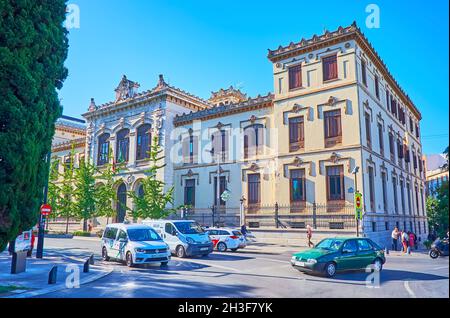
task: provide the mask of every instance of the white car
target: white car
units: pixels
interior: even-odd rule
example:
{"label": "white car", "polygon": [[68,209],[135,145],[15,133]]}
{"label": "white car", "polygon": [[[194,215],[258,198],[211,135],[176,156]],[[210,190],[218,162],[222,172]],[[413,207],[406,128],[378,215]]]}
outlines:
{"label": "white car", "polygon": [[221,252],[226,252],[228,248],[233,252],[241,248],[246,247],[246,242],[244,237],[240,231],[228,228],[208,228],[207,232],[216,249]]}
{"label": "white car", "polygon": [[103,233],[101,244],[102,252],[102,259],[106,261],[113,259],[126,262],[127,266],[132,267],[138,264],[144,264],[159,263],[166,266],[171,257],[170,248],[153,228],[147,225],[137,224],[124,224],[118,223],[107,225]]}

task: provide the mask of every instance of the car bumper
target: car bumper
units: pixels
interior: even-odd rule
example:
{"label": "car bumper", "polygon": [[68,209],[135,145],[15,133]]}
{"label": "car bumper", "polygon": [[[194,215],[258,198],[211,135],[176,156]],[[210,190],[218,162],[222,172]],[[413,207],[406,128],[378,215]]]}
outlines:
{"label": "car bumper", "polygon": [[305,262],[303,263],[299,262],[295,262],[291,261],[291,263],[292,267],[300,271],[305,272],[309,272],[320,273],[324,271],[324,268],[325,264],[319,263],[311,263]]}
{"label": "car bumper", "polygon": [[213,250],[213,242],[206,244],[189,244],[187,248],[186,249],[186,255],[188,256],[192,256],[203,255],[211,253]]}
{"label": "car bumper", "polygon": [[160,254],[151,254],[151,255],[143,253],[137,253],[134,258],[134,263],[137,264],[146,264],[155,263],[166,262],[170,261],[171,256],[170,253]]}

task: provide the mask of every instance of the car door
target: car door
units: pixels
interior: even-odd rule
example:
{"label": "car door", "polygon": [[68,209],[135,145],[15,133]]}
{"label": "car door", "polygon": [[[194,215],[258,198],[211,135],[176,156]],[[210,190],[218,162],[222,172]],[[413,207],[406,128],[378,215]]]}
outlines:
{"label": "car door", "polygon": [[120,229],[118,232],[118,234],[113,246],[113,252],[115,256],[114,257],[121,260],[125,260],[126,246],[128,238],[127,234],[124,230]]}
{"label": "car door", "polygon": [[165,241],[169,246],[172,252],[175,253],[179,240],[177,236],[175,235],[173,235],[173,233],[175,229],[174,225],[172,223],[168,222],[169,223],[165,223],[164,228],[164,239]]}
{"label": "car door", "polygon": [[114,251],[114,246],[116,238],[118,231],[118,229],[114,227],[108,227],[105,234],[106,239],[104,243],[107,250],[108,256],[115,258],[116,257],[116,253]]}
{"label": "car door", "polygon": [[358,258],[359,268],[365,268],[369,265],[372,264],[376,256],[376,253],[374,249],[370,243],[365,239],[359,239],[357,240],[358,246]]}
{"label": "car door", "polygon": [[358,267],[358,254],[357,256],[358,248],[357,242],[354,238],[350,240],[346,240],[343,245],[341,250],[341,254],[339,258],[338,267],[339,270],[344,270],[357,269]]}
{"label": "car door", "polygon": [[217,245],[218,239],[218,231],[216,230],[210,230],[209,229],[208,234],[210,238],[213,243],[214,247]]}

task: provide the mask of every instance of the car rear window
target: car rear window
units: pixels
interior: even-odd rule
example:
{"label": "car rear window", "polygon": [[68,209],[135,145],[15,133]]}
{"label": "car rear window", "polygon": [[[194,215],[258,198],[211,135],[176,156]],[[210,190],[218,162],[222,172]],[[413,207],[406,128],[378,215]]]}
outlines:
{"label": "car rear window", "polygon": [[242,236],[242,233],[239,231],[232,231],[233,235],[238,236]]}

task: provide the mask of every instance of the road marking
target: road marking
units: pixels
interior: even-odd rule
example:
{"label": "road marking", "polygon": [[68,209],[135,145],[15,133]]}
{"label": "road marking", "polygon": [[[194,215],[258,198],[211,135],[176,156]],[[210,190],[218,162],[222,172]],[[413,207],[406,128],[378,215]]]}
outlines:
{"label": "road marking", "polygon": [[444,267],[439,267],[432,269],[434,270],[447,269],[450,267],[446,266],[442,266]]}
{"label": "road marking", "polygon": [[404,286],[406,290],[411,297],[412,298],[416,298],[416,296],[414,292],[412,290],[409,285],[409,281],[404,281]]}

